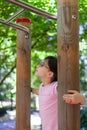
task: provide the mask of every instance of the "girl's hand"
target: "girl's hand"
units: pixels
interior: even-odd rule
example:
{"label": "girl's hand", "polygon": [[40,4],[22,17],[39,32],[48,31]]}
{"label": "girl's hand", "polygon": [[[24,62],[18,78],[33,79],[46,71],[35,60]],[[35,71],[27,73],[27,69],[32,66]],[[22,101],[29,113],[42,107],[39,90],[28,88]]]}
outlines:
{"label": "girl's hand", "polygon": [[85,104],[86,100],[84,96],[77,91],[75,90],[68,90],[68,94],[64,94],[63,97],[64,101],[69,104]]}

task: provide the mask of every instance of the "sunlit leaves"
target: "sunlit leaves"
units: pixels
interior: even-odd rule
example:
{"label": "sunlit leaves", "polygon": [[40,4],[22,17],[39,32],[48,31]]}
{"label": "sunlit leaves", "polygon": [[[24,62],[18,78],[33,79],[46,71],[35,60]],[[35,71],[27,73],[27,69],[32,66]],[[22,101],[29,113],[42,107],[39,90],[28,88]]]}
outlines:
{"label": "sunlit leaves", "polygon": [[[32,84],[36,82],[37,80],[34,75],[35,69],[40,60],[41,59],[42,59],[47,55],[57,55],[57,22],[58,21],[54,20],[47,19],[36,14],[26,10],[24,13],[16,17],[28,17],[32,20],[31,29],[31,53],[32,75],[33,77]],[[11,27],[1,24],[0,25],[0,66],[2,74],[1,78],[0,76],[0,82],[4,77],[15,64],[16,62],[16,29],[14,29]],[[79,33],[80,39],[80,54],[83,55],[87,56],[87,52],[86,49],[83,49],[84,44],[81,43],[87,42],[87,0],[80,0],[79,3],[79,24],[81,32]],[[57,13],[57,0],[19,0],[21,1],[31,5],[45,11],[56,15]],[[21,8],[17,6],[5,1],[6,0],[0,0],[0,18],[7,20],[9,17],[13,16],[16,12],[20,10]],[[10,73],[8,77],[12,76],[14,77],[12,72]],[[16,23],[16,18],[15,18],[12,22]],[[8,80],[4,80],[5,86]],[[13,81],[12,83],[9,85],[13,85]],[[85,48],[87,48],[87,47],[85,44]],[[83,69],[84,68],[82,64],[81,63]],[[84,69],[82,72],[83,73]],[[37,83],[38,84],[39,80]]]}

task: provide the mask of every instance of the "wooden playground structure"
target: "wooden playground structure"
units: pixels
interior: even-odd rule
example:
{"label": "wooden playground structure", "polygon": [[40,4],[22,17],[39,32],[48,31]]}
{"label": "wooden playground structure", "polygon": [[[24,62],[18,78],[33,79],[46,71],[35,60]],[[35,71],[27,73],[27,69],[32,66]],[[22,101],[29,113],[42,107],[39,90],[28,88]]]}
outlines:
{"label": "wooden playground structure", "polygon": [[6,20],[4,20],[0,19],[0,23],[10,26],[17,29],[17,71],[16,98],[16,130],[31,130],[30,123],[30,102],[31,104],[30,98],[31,76],[30,78],[31,68],[31,42],[30,37],[31,39],[30,32],[30,28],[31,20],[29,19],[19,19],[16,24],[12,22],[17,16],[25,11],[25,10],[30,11],[39,15],[43,17],[45,17],[49,19],[56,20],[58,24],[58,38],[57,36],[58,42],[58,49],[57,47],[58,53],[58,124],[59,130],[80,130],[80,106],[78,105],[69,105],[65,103],[62,99],[62,95],[68,91],[66,90],[72,89],[79,90],[79,38],[78,11],[78,1],[76,0],[57,0],[58,4],[58,9],[57,16],[51,14],[36,8],[30,5],[24,3],[17,0],[5,0],[7,1],[22,8],[22,9],[11,17]]}

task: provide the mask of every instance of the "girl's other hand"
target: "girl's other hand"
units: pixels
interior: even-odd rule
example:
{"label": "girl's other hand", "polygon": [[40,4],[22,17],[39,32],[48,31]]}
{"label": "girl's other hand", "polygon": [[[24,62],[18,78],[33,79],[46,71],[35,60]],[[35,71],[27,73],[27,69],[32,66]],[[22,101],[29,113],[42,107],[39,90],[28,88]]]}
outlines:
{"label": "girl's other hand", "polygon": [[63,99],[66,103],[71,104],[85,104],[86,100],[84,96],[77,91],[75,90],[68,90],[68,94],[64,94],[63,97]]}

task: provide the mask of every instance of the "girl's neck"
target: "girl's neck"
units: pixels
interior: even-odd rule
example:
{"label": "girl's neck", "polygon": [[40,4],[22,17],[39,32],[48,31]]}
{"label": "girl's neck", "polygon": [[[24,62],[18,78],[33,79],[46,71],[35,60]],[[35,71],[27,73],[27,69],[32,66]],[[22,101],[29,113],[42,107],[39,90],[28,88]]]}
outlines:
{"label": "girl's neck", "polygon": [[50,81],[42,81],[43,85],[46,86],[52,82]]}
{"label": "girl's neck", "polygon": [[43,85],[44,87],[48,85],[49,84],[51,83],[43,83]]}
{"label": "girl's neck", "polygon": [[51,81],[49,80],[42,80],[43,85],[45,86],[51,83]]}
{"label": "girl's neck", "polygon": [[44,86],[45,86],[51,83],[51,79],[45,78],[47,79],[41,79],[42,82]]}

